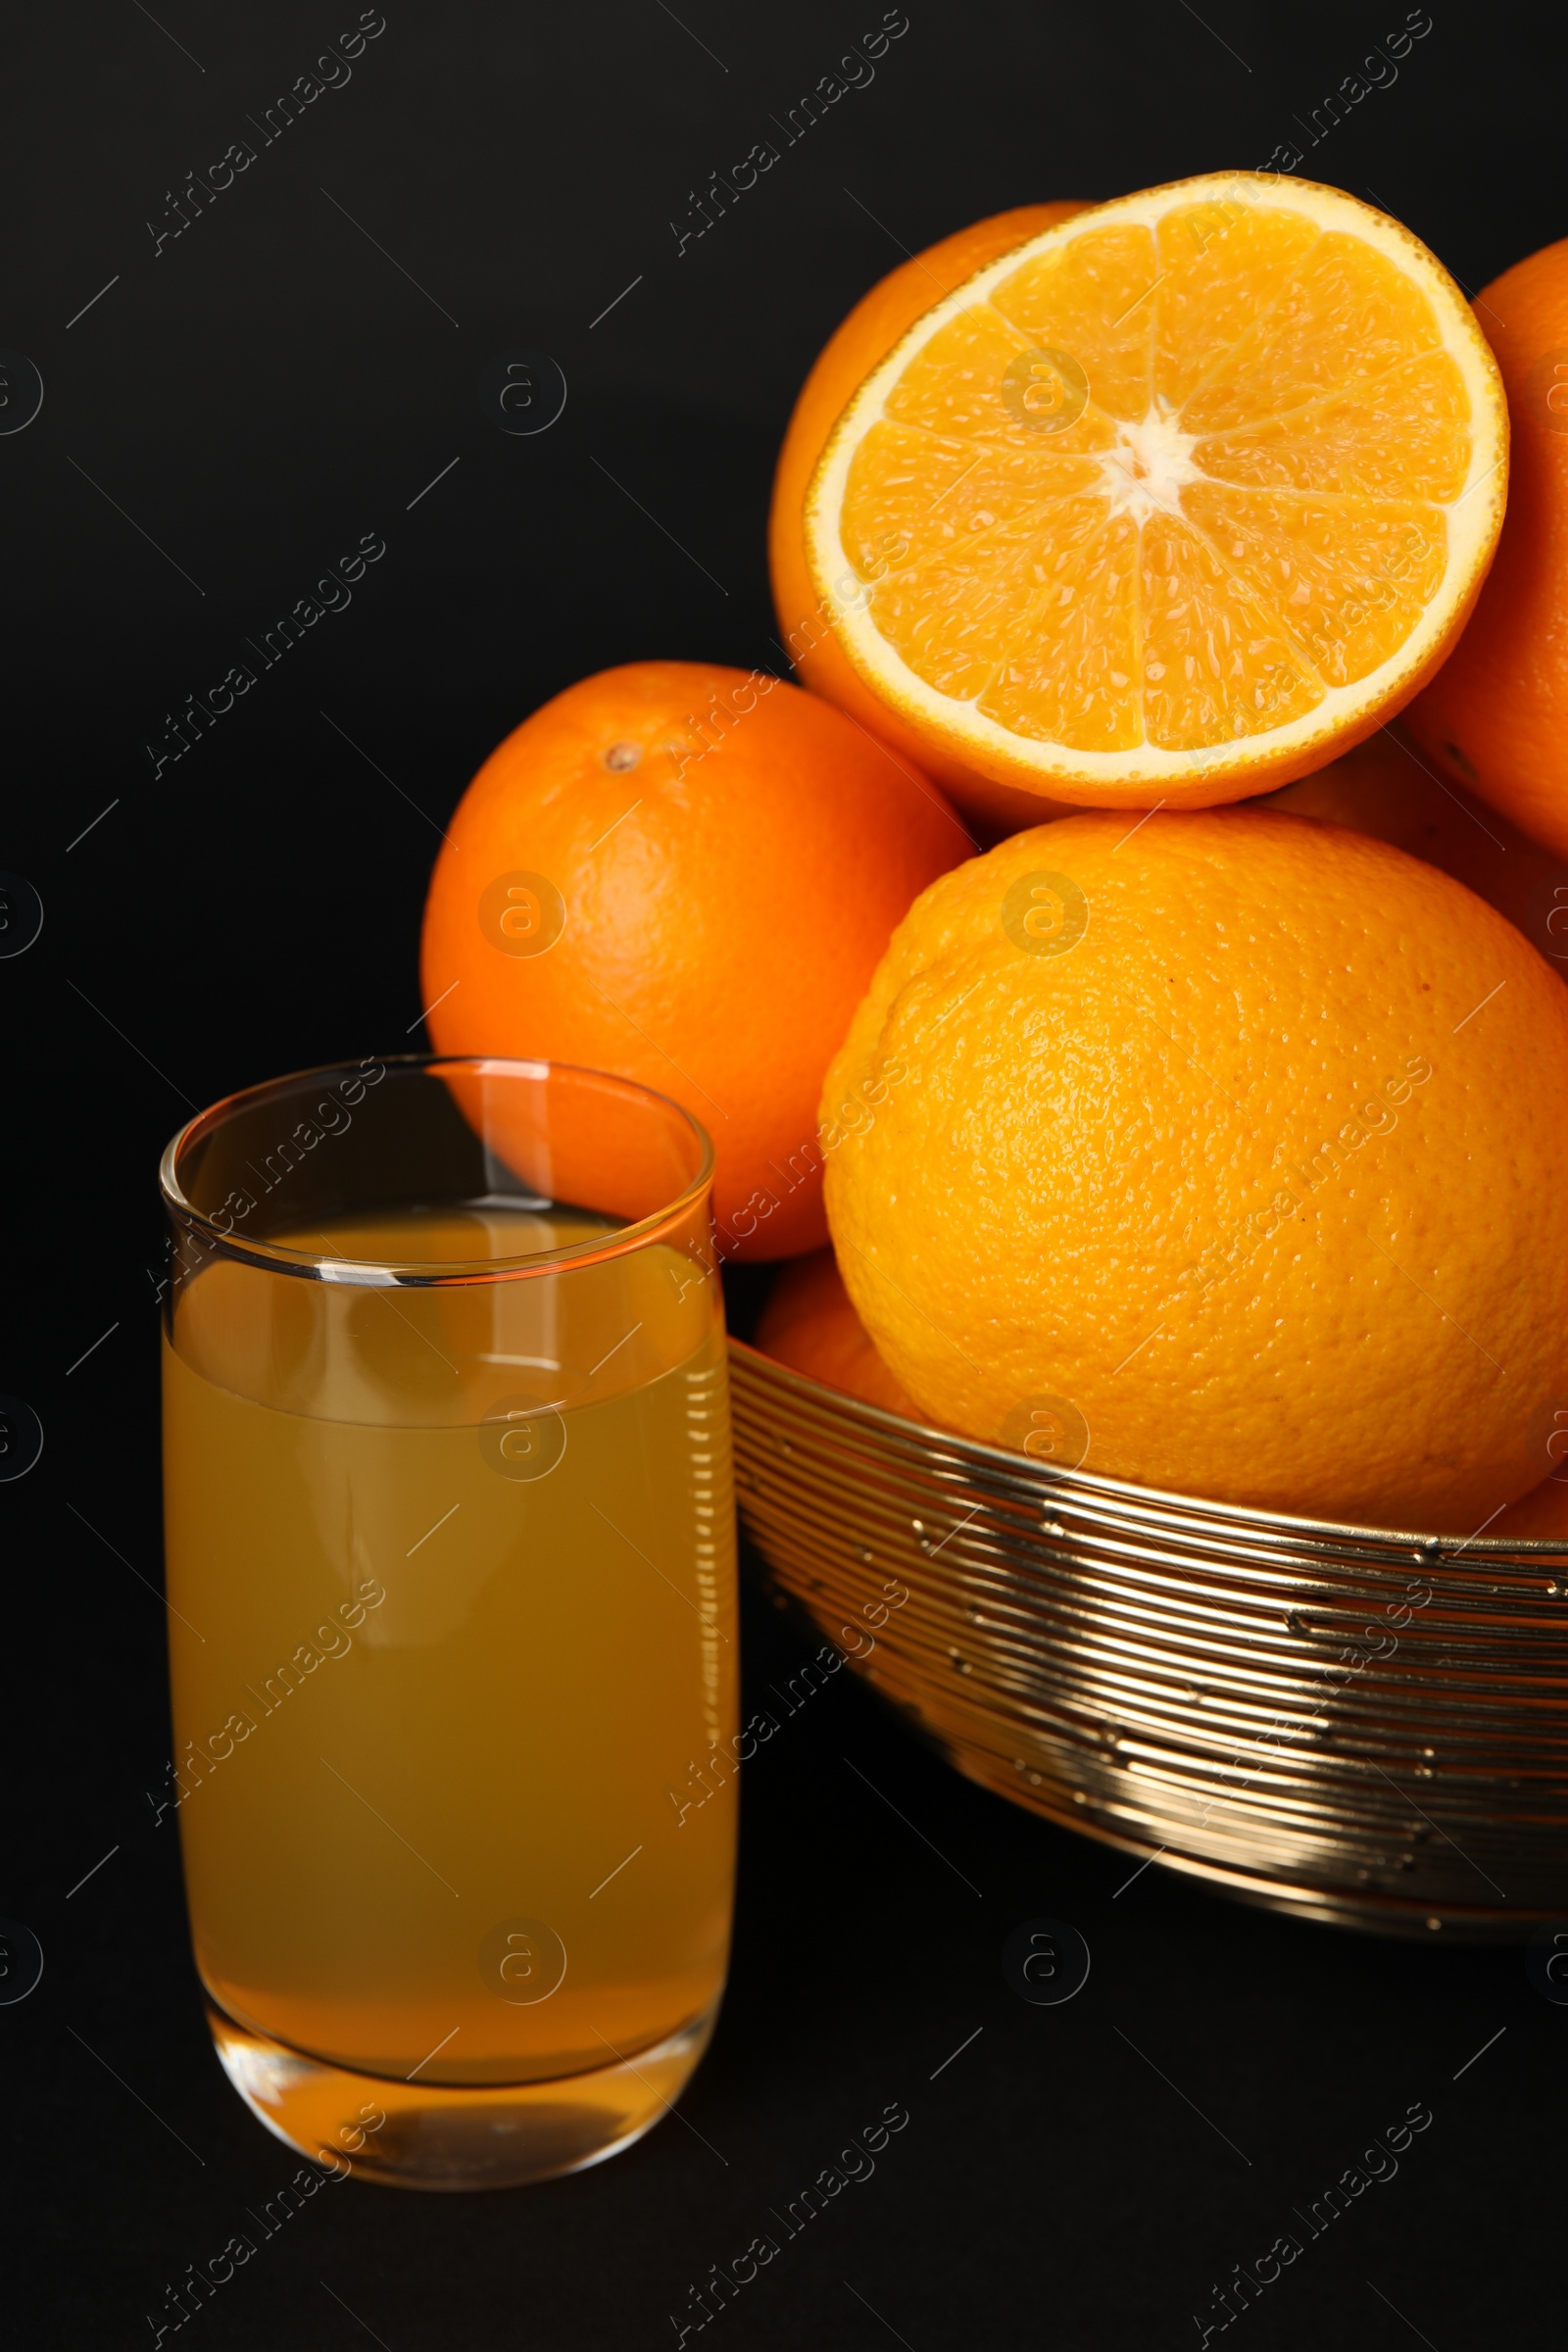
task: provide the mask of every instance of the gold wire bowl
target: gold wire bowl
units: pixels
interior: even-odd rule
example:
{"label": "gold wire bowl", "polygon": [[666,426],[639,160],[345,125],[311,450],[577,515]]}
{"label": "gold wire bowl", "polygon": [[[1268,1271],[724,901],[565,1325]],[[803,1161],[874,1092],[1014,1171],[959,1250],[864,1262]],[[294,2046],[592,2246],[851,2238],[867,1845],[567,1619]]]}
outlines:
{"label": "gold wire bowl", "polygon": [[1361,1530],[1199,1500],[1066,1470],[916,1425],[829,1389],[732,1339],[731,1371],[740,1517],[779,1590],[969,1778],[1057,1823],[1272,1909],[1390,1934],[1512,1941],[1568,1913],[1568,1541],[1513,1543]]}

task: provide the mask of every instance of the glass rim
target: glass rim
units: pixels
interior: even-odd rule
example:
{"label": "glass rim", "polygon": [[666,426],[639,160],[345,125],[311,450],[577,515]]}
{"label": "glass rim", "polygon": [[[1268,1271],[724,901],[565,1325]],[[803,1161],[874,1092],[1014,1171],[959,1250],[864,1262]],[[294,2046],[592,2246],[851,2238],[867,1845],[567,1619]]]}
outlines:
{"label": "glass rim", "polygon": [[[641,1082],[580,1064],[484,1054],[449,1054],[416,1053],[364,1057],[361,1061],[313,1065],[234,1091],[199,1111],[172,1136],[159,1160],[159,1185],[166,1211],[179,1224],[196,1232],[213,1250],[275,1273],[361,1287],[435,1287],[447,1283],[527,1279],[627,1254],[653,1239],[661,1229],[697,1204],[711,1185],[715,1162],[714,1144],[703,1123],[672,1097]],[[509,1075],[538,1084],[557,1074],[589,1078],[674,1113],[698,1145],[698,1167],[692,1179],[658,1209],[607,1235],[521,1256],[431,1261],[350,1259],[297,1250],[222,1228],[187,1197],[177,1173],[181,1155],[236,1112],[305,1086],[363,1078],[370,1066],[387,1073],[435,1073],[445,1068]]]}

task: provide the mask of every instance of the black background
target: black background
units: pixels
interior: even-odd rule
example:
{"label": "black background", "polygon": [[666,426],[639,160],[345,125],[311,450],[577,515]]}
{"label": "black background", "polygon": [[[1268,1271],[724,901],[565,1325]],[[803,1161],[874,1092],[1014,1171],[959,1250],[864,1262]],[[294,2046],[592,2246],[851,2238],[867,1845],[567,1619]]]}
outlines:
{"label": "black background", "polygon": [[[147,1805],[168,1754],[156,1459],[157,1151],[193,1106],[280,1070],[418,1044],[416,930],[437,832],[482,755],[543,698],[595,667],[657,655],[773,666],[762,533],[773,452],[808,361],[851,302],[903,253],[1000,207],[1263,163],[1405,12],[1376,0],[1299,11],[1213,0],[1100,8],[909,0],[910,29],[711,232],[678,254],[670,224],[881,17],[876,5],[513,7],[395,0],[352,75],[269,147],[248,126],[359,12],[310,0],[240,12],[201,0],[13,11],[4,38],[2,345],[42,371],[43,411],[0,449],[8,588],[5,865],[42,894],[43,935],[0,971],[8,1057],[3,1388],[42,1416],[44,1457],[0,1498],[6,1540],[2,1911],[42,1938],[44,1982],[0,2018],[9,2172],[0,2210],[2,2316],[24,2345],[149,2344],[166,2283],[207,2260],[294,2169],[223,2082],[198,2012],[172,1828]],[[1252,2346],[1503,2343],[1558,2327],[1567,2015],[1536,1999],[1515,1953],[1375,1943],[1245,1911],[1033,1823],[920,1751],[844,1674],[749,1767],[734,1977],[715,2046],[676,2119],[602,2171],[521,2193],[424,2199],[351,2183],[323,2190],[189,2326],[210,2346],[611,2347],[674,2344],[669,2314],[892,2099],[911,2118],[878,2162],[712,2324],[729,2346],[1089,2347],[1197,2343],[1192,2314],[1414,2100],[1435,2114],[1404,2159],[1236,2324]],[[1433,2],[1433,28],[1304,167],[1393,209],[1473,288],[1568,227],[1562,178],[1563,36],[1543,12]],[[353,594],[179,761],[157,773],[145,746],[368,531],[387,547]],[[1094,1952],[1089,1984],[1067,2007],[1026,2007],[1002,1978],[1006,1935],[1040,1913],[1074,1922]],[[518,346],[554,355],[569,399],[550,432],[507,438],[479,411],[480,369]],[[147,221],[238,137],[260,150],[250,171],[155,256]],[[750,1673],[763,1682],[793,1658],[783,1622],[750,1602]]]}

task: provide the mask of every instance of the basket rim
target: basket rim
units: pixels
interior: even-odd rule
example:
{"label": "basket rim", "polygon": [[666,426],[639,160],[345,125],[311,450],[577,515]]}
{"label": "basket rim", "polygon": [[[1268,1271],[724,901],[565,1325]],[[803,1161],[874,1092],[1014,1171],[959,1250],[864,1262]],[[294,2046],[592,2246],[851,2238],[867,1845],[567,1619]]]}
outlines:
{"label": "basket rim", "polygon": [[1407,1547],[1435,1566],[1451,1564],[1466,1554],[1481,1560],[1526,1559],[1546,1562],[1568,1558],[1568,1535],[1560,1539],[1471,1536],[1325,1520],[1189,1494],[1076,1469],[1054,1470],[1016,1452],[906,1417],[816,1380],[731,1333],[727,1335],[730,1352],[823,1408],[872,1429],[926,1441],[1037,1497],[1085,1495],[1144,1508],[1154,1505],[1223,1520],[1240,1529],[1264,1527],[1307,1541]]}

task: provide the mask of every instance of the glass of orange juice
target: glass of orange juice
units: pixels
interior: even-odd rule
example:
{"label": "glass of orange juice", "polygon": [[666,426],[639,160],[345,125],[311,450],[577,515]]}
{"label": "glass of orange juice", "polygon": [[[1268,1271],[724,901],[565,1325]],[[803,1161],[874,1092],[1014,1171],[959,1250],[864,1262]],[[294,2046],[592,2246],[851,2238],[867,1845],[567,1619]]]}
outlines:
{"label": "glass of orange juice", "polygon": [[173,1239],[163,1346],[166,1538],[175,1750],[163,1802],[177,1811],[195,1953],[218,2051],[235,2087],[271,2131],[315,2159],[371,2180],[442,2189],[517,2183],[583,2167],[626,2146],[669,2109],[708,2044],[725,1980],[734,1871],[734,1775],[720,1770],[700,1808],[687,1803],[693,1764],[734,1746],[737,1693],[733,1511],[722,1301],[710,1242],[710,1144],[696,1120],[653,1091],[588,1070],[514,1060],[418,1056],[314,1070],[235,1095],[193,1120],[167,1149],[160,1175]]}

